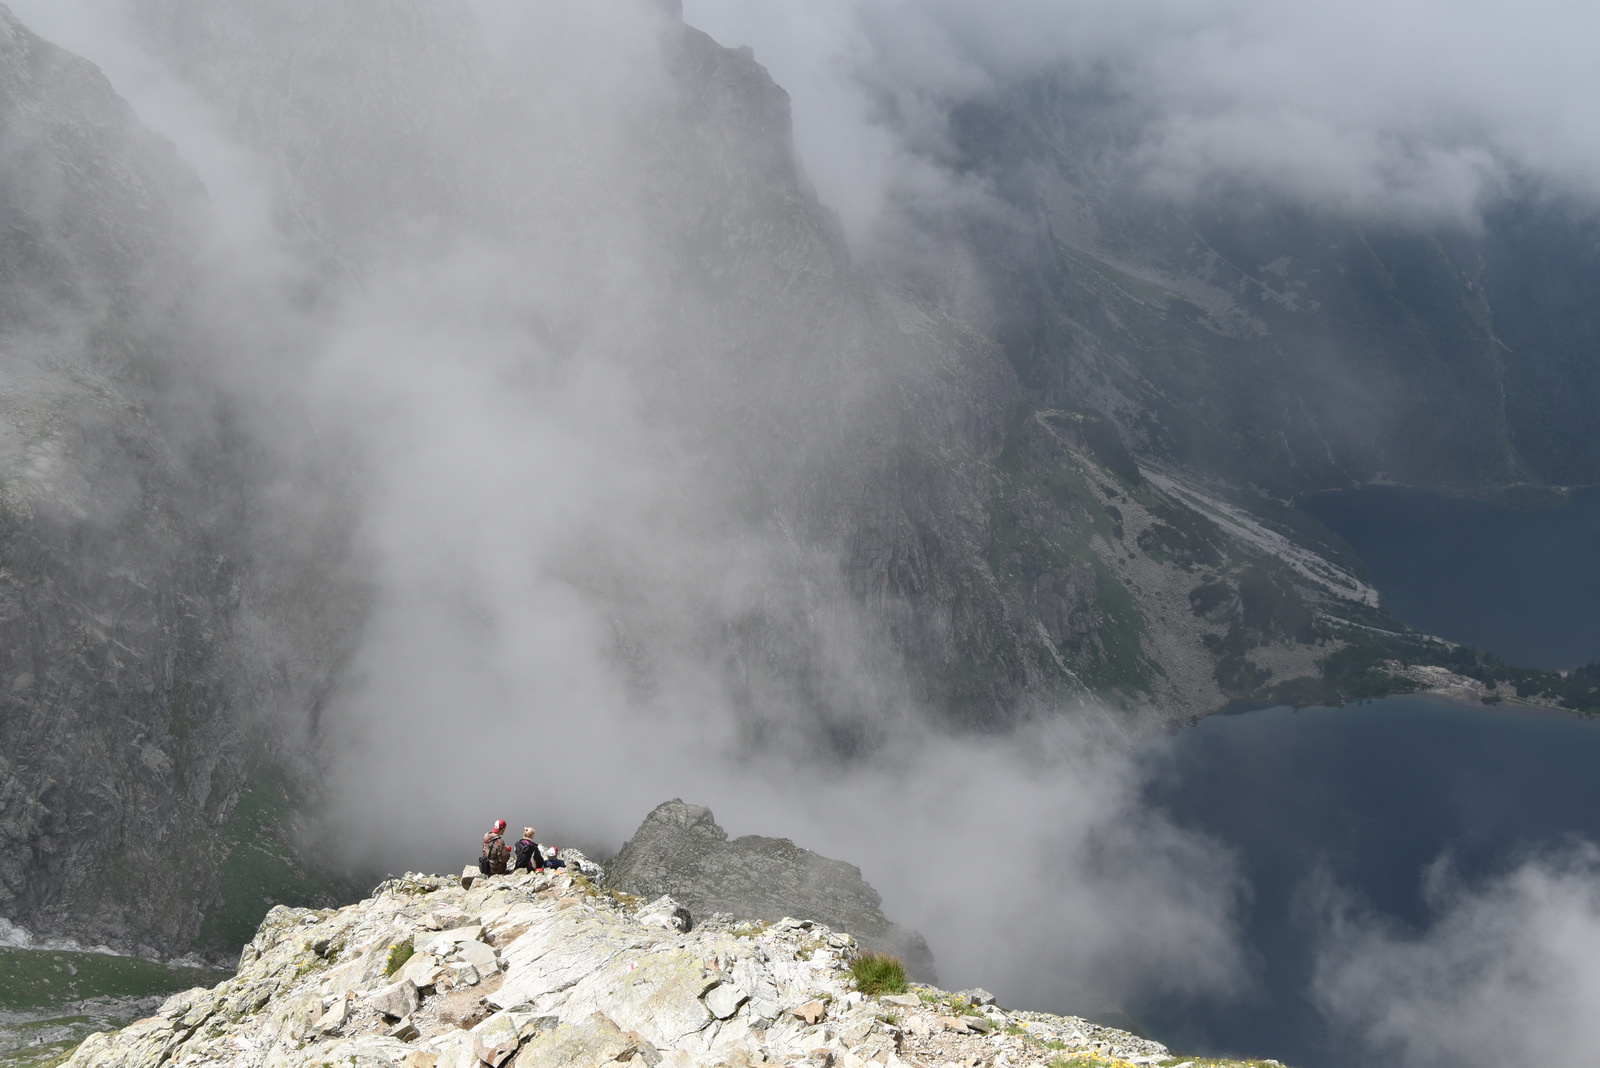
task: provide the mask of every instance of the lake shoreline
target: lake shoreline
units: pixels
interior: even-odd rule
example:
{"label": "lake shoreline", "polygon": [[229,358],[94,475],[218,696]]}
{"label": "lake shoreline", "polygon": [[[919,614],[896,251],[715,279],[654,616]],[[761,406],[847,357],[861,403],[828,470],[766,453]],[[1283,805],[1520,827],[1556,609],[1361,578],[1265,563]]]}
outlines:
{"label": "lake shoreline", "polygon": [[1406,626],[1548,673],[1562,673],[1600,660],[1600,560],[1592,550],[1600,540],[1600,489],[1590,486],[1548,487],[1544,499],[1504,494],[1490,501],[1478,496],[1452,496],[1394,485],[1380,484],[1315,494],[1296,503],[1299,508],[1346,543],[1365,567],[1367,577],[1381,592],[1383,609]]}

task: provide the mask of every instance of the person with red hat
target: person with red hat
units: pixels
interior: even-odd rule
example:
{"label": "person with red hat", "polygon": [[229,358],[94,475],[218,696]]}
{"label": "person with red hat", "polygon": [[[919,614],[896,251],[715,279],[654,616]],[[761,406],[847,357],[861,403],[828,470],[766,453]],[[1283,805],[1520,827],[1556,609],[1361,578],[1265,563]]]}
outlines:
{"label": "person with red hat", "polygon": [[510,851],[503,839],[503,833],[507,825],[504,818],[496,821],[490,831],[483,836],[479,867],[483,874],[505,874],[508,869],[508,860]]}

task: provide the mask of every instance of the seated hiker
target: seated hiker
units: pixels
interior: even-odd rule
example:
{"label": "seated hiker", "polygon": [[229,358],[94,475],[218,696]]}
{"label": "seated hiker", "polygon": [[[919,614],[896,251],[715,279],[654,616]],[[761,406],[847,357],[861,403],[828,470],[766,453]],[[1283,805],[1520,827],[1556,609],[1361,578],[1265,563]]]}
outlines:
{"label": "seated hiker", "polygon": [[486,874],[503,874],[507,872],[510,852],[503,839],[503,833],[506,826],[506,820],[497,820],[493,828],[483,836],[479,865],[480,871]]}
{"label": "seated hiker", "polygon": [[544,856],[534,839],[537,830],[531,827],[525,827],[520,841],[515,845],[515,860],[514,869],[519,870],[543,870],[546,865]]}
{"label": "seated hiker", "polygon": [[514,868],[538,871],[548,869],[560,869],[566,865],[558,856],[559,848],[551,847],[548,852],[543,852],[534,839],[537,830],[531,827],[525,827],[522,838],[515,847],[516,860]]}

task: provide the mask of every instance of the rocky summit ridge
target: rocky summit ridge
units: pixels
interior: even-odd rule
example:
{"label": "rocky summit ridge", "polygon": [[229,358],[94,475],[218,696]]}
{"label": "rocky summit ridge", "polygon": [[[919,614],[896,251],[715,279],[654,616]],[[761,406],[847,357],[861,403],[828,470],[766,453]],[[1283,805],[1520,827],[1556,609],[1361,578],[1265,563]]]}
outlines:
{"label": "rocky summit ridge", "polygon": [[622,1064],[643,1068],[784,1063],[836,1068],[1042,1065],[1076,1051],[1095,1063],[1172,1063],[1165,1046],[1080,1019],[1002,1009],[982,990],[956,994],[922,985],[900,995],[870,996],[855,988],[850,962],[860,952],[853,936],[810,921],[749,922],[718,914],[697,923],[670,897],[649,902],[601,887],[578,871],[454,877],[412,874],[381,884],[367,900],[338,909],[273,908],[242,953],[237,974],[211,989],[198,988],[170,997],[155,1015],[114,1033],[91,1035],[66,1063],[74,1068],[199,1068],[214,1065],[266,1068],[337,1065],[361,1068],[544,1068]]}

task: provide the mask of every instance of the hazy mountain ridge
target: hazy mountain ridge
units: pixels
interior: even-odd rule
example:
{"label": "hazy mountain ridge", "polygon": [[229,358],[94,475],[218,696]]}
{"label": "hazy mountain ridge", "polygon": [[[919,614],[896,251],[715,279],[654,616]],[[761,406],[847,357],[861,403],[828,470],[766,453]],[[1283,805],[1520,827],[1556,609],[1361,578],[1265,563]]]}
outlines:
{"label": "hazy mountain ridge", "polygon": [[[216,908],[230,850],[240,843],[294,866],[293,842],[272,843],[292,822],[292,799],[268,782],[244,822],[229,823],[247,775],[263,758],[312,774],[299,740],[319,738],[327,678],[361,640],[362,572],[338,579],[353,535],[334,505],[324,540],[288,549],[272,540],[307,536],[278,513],[285,460],[249,438],[264,424],[227,417],[227,382],[206,350],[229,344],[219,325],[182,304],[200,257],[191,239],[206,224],[196,181],[164,144],[144,133],[96,70],[7,22],[12,63],[10,145],[31,137],[29,181],[12,182],[11,235],[34,235],[8,255],[13,306],[33,311],[32,331],[13,330],[7,345],[8,429],[16,443],[6,479],[13,664],[7,671],[8,914],[33,928],[174,951],[194,944],[203,911]],[[689,140],[643,138],[643,151],[670,157],[612,172],[664,177],[669,232],[659,237],[698,300],[678,304],[678,337],[720,336],[724,351],[708,362],[672,344],[671,327],[645,343],[662,357],[664,417],[736,435],[747,449],[718,452],[748,496],[728,495],[747,514],[780,506],[788,527],[828,544],[848,530],[871,473],[844,432],[865,422],[850,412],[917,374],[918,347],[966,337],[940,371],[951,384],[907,408],[904,422],[874,425],[871,456],[916,455],[899,443],[911,435],[985,432],[959,382],[975,355],[1005,387],[1003,366],[981,340],[915,313],[903,332],[887,304],[858,287],[828,217],[796,183],[783,95],[752,61],[681,27],[671,58],[684,93],[668,102],[692,128]],[[422,162],[362,213],[345,212],[348,171],[286,183],[282,205],[295,233],[335,277],[373,269],[418,214],[473,202],[456,187],[513,160]],[[876,711],[837,702],[847,690],[813,621],[770,613],[719,622],[713,605],[692,642],[741,648],[740,701],[778,726],[796,700],[846,721],[838,744],[859,746]],[[207,92],[228,93],[263,150],[337,164],[343,131],[268,112],[274,83],[249,83],[281,39],[232,35],[217,67],[245,84],[206,83]],[[301,474],[295,517],[323,496],[347,492],[354,469],[338,450]],[[316,46],[338,48],[350,13],[327,9],[290,20]],[[406,66],[392,50],[354,76],[381,103],[408,108],[381,88]],[[78,201],[15,197],[50,181],[50,168],[65,168],[89,185]],[[415,25],[378,45],[437,53],[452,40]],[[618,614],[619,646],[650,650],[655,623]],[[219,25],[164,4],[155,23],[198,34]],[[595,204],[557,170],[545,175],[584,212]],[[827,560],[801,563],[800,583],[831,585]],[[725,367],[735,374],[707,403],[693,388]],[[534,240],[581,241],[584,215]],[[378,121],[361,129],[379,140],[396,129]],[[459,54],[435,68],[449,74],[469,66]],[[37,295],[53,283],[68,297],[52,302]],[[373,152],[405,149],[404,136]],[[796,388],[773,389],[775,373]]]}
{"label": "hazy mountain ridge", "polygon": [[1122,153],[1140,118],[1118,102],[1061,78],[1041,77],[966,107],[954,121],[965,167],[986,177],[1023,222],[972,226],[970,240],[993,295],[992,326],[1025,383],[1051,403],[1085,399],[1115,418],[1140,449],[1232,483],[1262,488],[1282,498],[1377,480],[1448,492],[1489,493],[1514,484],[1591,484],[1600,465],[1592,414],[1600,399],[1593,297],[1596,232],[1592,212],[1525,188],[1486,206],[1481,228],[1340,216],[1255,188],[1219,188],[1188,200],[1149,189]]}

